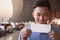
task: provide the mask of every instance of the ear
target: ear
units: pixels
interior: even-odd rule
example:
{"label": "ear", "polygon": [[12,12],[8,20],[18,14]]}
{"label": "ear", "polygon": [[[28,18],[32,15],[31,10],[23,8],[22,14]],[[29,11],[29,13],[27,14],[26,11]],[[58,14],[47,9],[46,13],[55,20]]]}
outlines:
{"label": "ear", "polygon": [[34,10],[32,13],[33,19],[34,17]]}

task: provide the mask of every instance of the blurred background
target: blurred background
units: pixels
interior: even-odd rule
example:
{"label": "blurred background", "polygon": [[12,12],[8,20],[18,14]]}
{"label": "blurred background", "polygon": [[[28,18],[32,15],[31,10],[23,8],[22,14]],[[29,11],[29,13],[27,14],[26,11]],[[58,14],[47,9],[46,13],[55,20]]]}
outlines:
{"label": "blurred background", "polygon": [[[34,20],[32,16],[32,12],[33,4],[35,0],[0,0],[0,40],[18,40],[19,33],[22,28],[29,25],[26,25],[30,22],[34,23]],[[50,23],[54,25],[57,25],[60,29],[60,0],[47,0],[50,2],[51,6],[51,13],[50,18],[51,16],[50,20]],[[46,22],[49,23],[49,20]]]}

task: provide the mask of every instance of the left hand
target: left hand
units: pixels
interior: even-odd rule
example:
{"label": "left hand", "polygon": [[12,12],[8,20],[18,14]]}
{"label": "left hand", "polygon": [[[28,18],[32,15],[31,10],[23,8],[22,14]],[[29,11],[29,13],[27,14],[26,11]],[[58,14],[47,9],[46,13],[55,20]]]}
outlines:
{"label": "left hand", "polygon": [[49,32],[49,37],[53,40],[59,40],[59,36],[60,36],[56,31],[52,30]]}

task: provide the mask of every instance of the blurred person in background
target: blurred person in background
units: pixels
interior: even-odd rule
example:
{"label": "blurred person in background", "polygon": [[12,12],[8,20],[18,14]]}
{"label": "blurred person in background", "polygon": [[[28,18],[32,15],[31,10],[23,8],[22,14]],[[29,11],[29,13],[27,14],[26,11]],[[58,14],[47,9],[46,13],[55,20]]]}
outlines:
{"label": "blurred person in background", "polygon": [[18,30],[20,30],[24,28],[26,26],[22,23],[18,25]]}
{"label": "blurred person in background", "polygon": [[6,27],[6,33],[13,33],[13,28],[11,24],[7,24]]}

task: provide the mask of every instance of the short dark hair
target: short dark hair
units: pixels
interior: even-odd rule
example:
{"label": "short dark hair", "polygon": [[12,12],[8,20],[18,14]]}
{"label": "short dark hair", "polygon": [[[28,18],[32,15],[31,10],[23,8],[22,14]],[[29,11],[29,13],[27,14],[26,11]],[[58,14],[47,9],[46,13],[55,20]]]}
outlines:
{"label": "short dark hair", "polygon": [[48,0],[36,0],[33,5],[34,10],[36,7],[48,7],[49,11],[51,8],[50,4]]}
{"label": "short dark hair", "polygon": [[26,26],[22,23],[17,26],[19,26],[24,25],[22,26]]}
{"label": "short dark hair", "polygon": [[8,27],[9,26],[13,26],[11,24],[7,24],[4,26]]}

